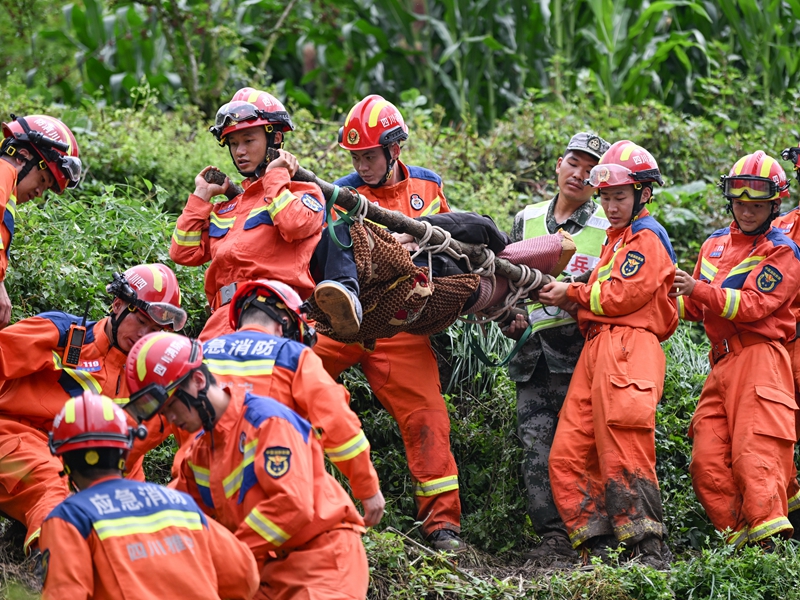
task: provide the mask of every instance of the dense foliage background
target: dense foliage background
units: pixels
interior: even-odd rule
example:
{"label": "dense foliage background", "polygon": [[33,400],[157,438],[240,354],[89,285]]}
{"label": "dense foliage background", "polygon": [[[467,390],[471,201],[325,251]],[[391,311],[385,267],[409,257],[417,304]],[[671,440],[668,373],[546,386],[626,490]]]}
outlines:
{"label": "dense foliage background", "polygon": [[[91,317],[101,317],[110,302],[103,289],[112,272],[140,262],[168,260],[169,236],[198,171],[210,163],[234,174],[229,156],[207,132],[209,117],[240,85],[265,87],[286,101],[298,128],[286,143],[304,165],[330,181],[350,170],[348,156],[335,145],[339,118],[354,100],[370,92],[383,93],[399,105],[412,131],[403,153],[408,162],[436,168],[452,207],[491,214],[506,231],[519,208],[555,193],[554,166],[571,134],[591,128],[610,140],[629,138],[651,150],[668,182],[657,193],[653,211],[670,233],[683,268],[691,268],[704,237],[728,220],[715,184],[739,156],[760,148],[775,156],[798,140],[798,31],[800,0],[721,0],[717,2],[606,0],[285,0],[151,0],[135,3],[124,0],[5,0],[0,7],[0,114],[45,112],[62,118],[76,133],[87,172],[80,189],[20,207],[8,284],[16,320],[51,308],[79,312],[91,301]],[[517,557],[536,540],[525,515],[513,385],[502,370],[485,368],[475,359],[460,326],[437,336],[445,395],[452,422],[452,447],[459,465],[465,539],[477,549],[456,564],[418,550],[409,478],[399,431],[356,369],[343,376],[371,443],[389,507],[381,529],[365,538],[373,568],[371,598],[797,598],[800,563],[790,542],[768,557],[753,548],[733,556],[712,529],[690,486],[687,428],[708,368],[702,329],[683,325],[667,344],[668,374],[657,426],[658,469],[672,548],[681,559],[668,574],[636,567],[555,573],[531,572]],[[205,315],[201,268],[176,268],[190,315],[189,335],[200,331]],[[9,567],[18,557],[0,558],[0,597],[26,597],[23,589],[8,587]],[[165,445],[147,464],[149,475],[162,478],[172,449]],[[485,344],[500,354],[508,346],[495,330]],[[798,202],[794,191],[785,208]]]}

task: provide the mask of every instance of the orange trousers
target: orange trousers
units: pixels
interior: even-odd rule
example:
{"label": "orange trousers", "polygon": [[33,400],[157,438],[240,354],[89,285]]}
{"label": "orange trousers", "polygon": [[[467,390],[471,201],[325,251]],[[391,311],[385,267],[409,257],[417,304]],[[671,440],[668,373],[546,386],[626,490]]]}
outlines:
{"label": "orange trousers", "polygon": [[450,446],[450,419],[441,393],[437,360],[427,337],[401,333],[391,338],[378,339],[374,351],[368,351],[358,344],[346,345],[321,335],[313,350],[320,356],[327,372],[336,379],[345,369],[359,363],[376,397],[397,422],[404,442],[410,472],[414,481],[415,497],[419,520],[424,520],[423,531],[426,535],[438,529],[460,530],[461,507],[458,491],[458,471]]}
{"label": "orange trousers", "polygon": [[793,394],[790,358],[785,348],[777,342],[766,342],[744,347],[733,345],[734,350],[714,364],[703,389],[690,428],[693,445],[690,471],[695,492],[715,527],[720,530],[731,529],[730,543],[738,547],[747,542],[755,542],[781,532],[791,534],[792,526],[787,518],[787,489],[793,474],[793,455],[795,436],[795,411],[797,407]]}
{"label": "orange trousers", "polygon": [[[800,510],[800,483],[797,479],[797,471],[795,465],[793,465],[793,472],[790,478],[787,491],[788,507],[788,515],[795,526],[794,538],[800,539],[800,513],[796,512]],[[795,399],[800,407],[800,345],[797,338],[785,345],[791,360],[794,381]],[[795,413],[795,429],[796,439],[800,438],[800,411]]]}
{"label": "orange trousers", "polygon": [[291,551],[286,558],[267,560],[261,571],[261,585],[253,600],[362,600],[366,598],[369,582],[369,568],[364,547],[357,532],[347,529],[338,529],[321,534],[297,550]]}
{"label": "orange trousers", "polygon": [[603,326],[600,332],[586,342],[577,364],[561,411],[550,455],[549,468],[554,500],[575,548],[597,536],[613,534],[620,542],[633,545],[650,536],[663,537],[663,512],[655,468],[655,411],[662,392],[665,372],[665,357],[656,336],[643,329],[624,326]]}
{"label": "orange trousers", "polygon": [[[0,512],[22,523],[27,529],[24,545],[26,553],[31,545],[37,542],[43,521],[55,507],[68,497],[70,491],[67,477],[59,474],[64,470],[61,461],[50,453],[47,434],[41,430],[10,420],[0,419]],[[145,480],[140,461],[132,470],[128,478]]]}

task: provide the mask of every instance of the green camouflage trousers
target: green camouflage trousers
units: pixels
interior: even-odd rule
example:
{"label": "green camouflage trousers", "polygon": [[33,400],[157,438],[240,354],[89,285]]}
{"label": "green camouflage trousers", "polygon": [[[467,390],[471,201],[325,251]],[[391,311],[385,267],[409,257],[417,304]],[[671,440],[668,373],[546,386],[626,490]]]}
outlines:
{"label": "green camouflage trousers", "polygon": [[572,373],[550,373],[545,359],[542,355],[537,363],[532,376],[527,382],[516,382],[517,402],[518,434],[522,441],[524,450],[523,469],[524,481],[528,496],[528,512],[535,532],[540,536],[554,532],[562,532],[566,537],[567,531],[553,501],[548,468],[548,460],[558,421],[558,414],[566,396]]}

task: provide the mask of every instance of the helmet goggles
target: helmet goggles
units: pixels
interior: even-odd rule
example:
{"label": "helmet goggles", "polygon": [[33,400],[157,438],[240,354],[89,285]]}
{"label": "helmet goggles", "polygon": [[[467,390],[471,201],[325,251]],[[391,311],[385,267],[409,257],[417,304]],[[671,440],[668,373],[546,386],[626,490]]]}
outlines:
{"label": "helmet goggles", "polygon": [[739,175],[737,176],[722,176],[719,186],[722,190],[723,196],[729,199],[741,199],[745,197],[749,201],[773,200],[778,199],[780,192],[788,189],[788,183],[782,186],[770,178],[751,175]]}
{"label": "helmet goggles", "polygon": [[243,101],[233,101],[225,104],[216,112],[215,123],[209,130],[218,138],[222,135],[224,129],[233,123],[238,123],[250,120],[261,119],[273,123],[284,124],[293,128],[289,115],[286,111],[268,112],[260,109],[251,103]]}
{"label": "helmet goggles", "polygon": [[138,298],[136,292],[128,283],[124,274],[113,273],[113,282],[107,286],[107,291],[127,303],[131,310],[139,310],[145,313],[153,322],[162,327],[169,327],[174,331],[180,331],[187,322],[187,313],[181,308],[165,302],[147,302]]}

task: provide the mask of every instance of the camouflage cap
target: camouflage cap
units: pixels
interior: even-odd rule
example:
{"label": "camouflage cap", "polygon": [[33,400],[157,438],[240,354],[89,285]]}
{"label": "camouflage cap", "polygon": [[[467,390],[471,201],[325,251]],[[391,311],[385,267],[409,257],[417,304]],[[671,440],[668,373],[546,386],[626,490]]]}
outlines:
{"label": "camouflage cap", "polygon": [[599,160],[605,152],[609,149],[610,145],[606,140],[591,132],[579,132],[573,136],[567,146],[566,151],[577,150],[587,153],[595,157]]}

